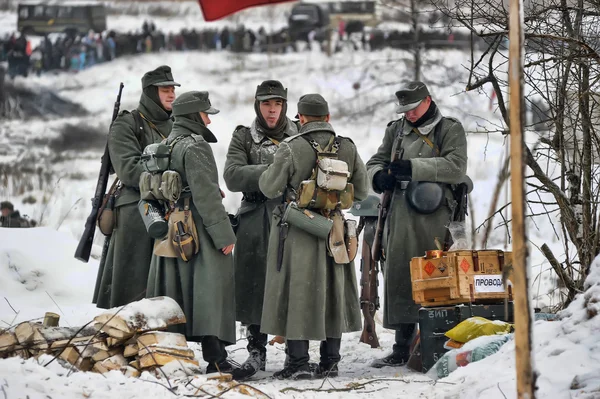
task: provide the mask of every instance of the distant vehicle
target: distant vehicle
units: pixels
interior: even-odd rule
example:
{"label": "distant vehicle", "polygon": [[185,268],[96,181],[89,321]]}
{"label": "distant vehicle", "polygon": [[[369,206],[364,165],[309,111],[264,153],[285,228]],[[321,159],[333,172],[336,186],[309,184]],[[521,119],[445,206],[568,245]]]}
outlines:
{"label": "distant vehicle", "polygon": [[91,4],[81,3],[69,3],[65,4],[51,3],[44,4],[38,3],[23,3],[18,5],[18,21],[17,26],[19,31],[26,34],[44,35],[50,33],[65,33],[71,35],[78,33],[85,34],[90,30],[97,32],[101,32],[106,30],[106,11],[104,5],[96,3]]}
{"label": "distant vehicle", "polygon": [[308,33],[314,30],[317,38],[325,36],[328,28],[337,29],[341,21],[344,21],[348,34],[352,31],[361,32],[365,26],[374,26],[379,22],[376,16],[376,5],[374,0],[340,1],[333,1],[320,1],[319,3],[307,2],[302,2],[297,4],[292,8],[290,16],[288,20],[290,36],[292,40],[307,40]]}
{"label": "distant vehicle", "polygon": [[298,3],[292,8],[291,13],[288,19],[289,33],[292,41],[300,40],[303,41],[308,41],[308,34],[314,30],[317,36],[324,35],[330,23],[329,12],[327,8],[315,3]]}

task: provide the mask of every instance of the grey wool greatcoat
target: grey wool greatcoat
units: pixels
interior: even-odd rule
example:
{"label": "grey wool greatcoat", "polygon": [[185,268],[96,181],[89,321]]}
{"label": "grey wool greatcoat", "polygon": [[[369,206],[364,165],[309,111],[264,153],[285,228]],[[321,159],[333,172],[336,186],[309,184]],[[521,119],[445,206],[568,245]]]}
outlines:
{"label": "grey wool greatcoat", "polygon": [[[278,206],[273,213],[267,262],[267,271],[261,331],[265,333],[284,336],[291,340],[324,340],[328,338],[340,338],[343,333],[361,330],[361,317],[354,261],[347,264],[336,264],[327,252],[326,241],[290,225],[285,243],[281,270],[277,271],[277,255],[279,243],[279,226],[282,215],[282,206]],[[315,140],[324,148],[335,133],[330,124],[325,122],[310,122],[301,127],[300,134],[282,142],[272,163],[259,179],[260,190],[269,198],[281,197],[288,186],[298,189],[302,180],[309,179],[316,162],[316,153],[307,140]],[[355,200],[362,200],[368,196],[368,185],[366,169],[352,140],[339,137],[340,145],[338,152],[339,158],[347,163],[351,174],[349,180],[354,186]]]}
{"label": "grey wool greatcoat", "polygon": [[[427,250],[436,249],[435,236],[444,241],[446,229],[451,217],[451,212],[456,205],[449,186],[446,186],[446,200],[436,212],[427,215],[418,213],[410,207],[405,197],[405,192],[398,184],[393,193],[391,209],[385,225],[383,244],[386,251],[386,258],[384,266],[384,327],[397,329],[399,324],[418,322],[418,306],[413,302],[410,269],[410,260],[414,257],[423,256]],[[440,157],[434,157],[431,147],[414,132],[408,123],[402,119],[388,124],[382,144],[367,164],[369,179],[371,183],[375,174],[390,163],[395,139],[400,134],[404,135],[401,146],[404,151],[402,158],[411,161],[413,181],[427,181],[454,184],[459,183],[465,176],[467,165],[467,145],[465,132],[460,122],[451,118],[443,118],[439,111],[419,129],[420,133],[426,135],[433,143],[435,127],[438,123],[442,123],[438,142]]]}
{"label": "grey wool greatcoat", "polygon": [[222,198],[219,186],[218,171],[210,144],[217,141],[211,131],[203,125],[186,118],[178,117],[168,139],[169,143],[179,136],[186,136],[177,142],[173,148],[170,167],[181,175],[183,187],[188,187],[191,194],[190,206],[200,242],[200,251],[187,262],[177,258],[166,258],[153,255],[148,280],[147,297],[168,296],[176,300],[184,311],[187,321],[184,328],[180,326],[174,330],[185,334],[188,340],[199,341],[200,337],[208,335],[216,336],[227,344],[235,344],[235,309],[233,256],[222,254],[221,249],[237,242],[227,213],[222,203]]}
{"label": "grey wool greatcoat", "polygon": [[[275,207],[282,202],[282,198],[278,197],[265,201],[255,197],[264,197],[259,189],[259,177],[273,161],[278,144],[270,139],[258,128],[255,120],[250,127],[241,127],[235,130],[229,146],[224,172],[224,178],[229,190],[233,192],[243,192],[244,196],[238,214],[237,242],[234,254],[234,265],[236,284],[236,320],[246,324],[259,325],[261,320],[265,284],[268,243],[272,213]],[[294,135],[298,132],[297,125],[292,121],[288,119],[286,137]]]}
{"label": "grey wool greatcoat", "polygon": [[[148,235],[137,206],[140,199],[139,186],[139,178],[144,169],[140,161],[141,154],[147,145],[160,141],[168,136],[173,123],[168,113],[143,93],[137,110],[146,118],[142,120],[143,131],[134,132],[136,125],[133,115],[128,112],[122,112],[113,123],[109,133],[108,144],[111,161],[114,169],[123,186],[116,200],[116,227],[112,234],[106,258],[101,261],[92,302],[101,308],[111,308],[142,299],[146,296],[146,287],[154,240]],[[152,121],[153,127],[147,121]]]}

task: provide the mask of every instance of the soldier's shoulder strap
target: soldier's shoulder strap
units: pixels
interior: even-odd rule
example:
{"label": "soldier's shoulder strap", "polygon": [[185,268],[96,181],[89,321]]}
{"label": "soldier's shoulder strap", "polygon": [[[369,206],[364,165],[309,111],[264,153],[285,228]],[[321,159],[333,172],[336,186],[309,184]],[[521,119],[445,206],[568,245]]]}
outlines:
{"label": "soldier's shoulder strap", "polygon": [[247,126],[241,125],[238,125],[234,130],[233,134],[235,134],[242,131],[243,130],[245,130],[249,131],[251,129]]}
{"label": "soldier's shoulder strap", "polygon": [[355,144],[351,138],[343,136],[337,135],[336,137],[340,139],[347,140],[353,144],[354,146]]}
{"label": "soldier's shoulder strap", "polygon": [[131,114],[133,118],[134,122],[134,128],[133,126],[134,133],[139,143],[142,144],[142,138],[144,131],[144,126],[141,115],[137,109],[135,109],[131,111],[123,110],[119,113],[119,116],[123,116],[129,114]]}
{"label": "soldier's shoulder strap", "polygon": [[402,118],[399,119],[390,121],[389,123],[388,121],[387,127],[391,126],[393,124],[402,120]]}

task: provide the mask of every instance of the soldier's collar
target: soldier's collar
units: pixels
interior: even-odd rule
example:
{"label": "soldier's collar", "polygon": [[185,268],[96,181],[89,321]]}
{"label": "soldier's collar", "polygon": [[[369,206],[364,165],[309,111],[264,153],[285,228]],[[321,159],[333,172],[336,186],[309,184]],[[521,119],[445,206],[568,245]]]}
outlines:
{"label": "soldier's collar", "polygon": [[[254,119],[250,127],[250,132],[252,139],[256,144],[260,144],[267,136],[263,132],[259,130],[257,126],[256,119]],[[292,136],[298,134],[298,130],[296,124],[288,118],[287,123],[287,129],[285,133],[286,136]]]}

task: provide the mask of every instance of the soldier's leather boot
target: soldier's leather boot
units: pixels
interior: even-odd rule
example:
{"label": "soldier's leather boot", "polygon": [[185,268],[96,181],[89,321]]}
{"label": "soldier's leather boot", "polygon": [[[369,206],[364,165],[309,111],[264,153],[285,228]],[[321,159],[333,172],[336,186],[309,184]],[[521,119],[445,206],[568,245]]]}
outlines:
{"label": "soldier's leather boot", "polygon": [[260,326],[256,325],[248,325],[247,332],[248,343],[247,347],[249,355],[245,362],[237,369],[232,372],[233,379],[240,381],[246,380],[256,374],[259,370],[264,371],[266,363],[266,353],[267,335],[260,333]]}
{"label": "soldier's leather boot", "polygon": [[204,336],[201,341],[202,347],[203,358],[208,364],[206,370],[206,374],[218,372],[225,373],[231,373],[236,367],[228,361],[224,342],[219,339],[215,336]]}
{"label": "soldier's leather boot", "polygon": [[320,347],[320,362],[314,372],[315,377],[319,378],[338,377],[338,364],[341,359],[340,352],[341,342],[341,338],[327,338],[326,341],[322,341]]}
{"label": "soldier's leather boot", "polygon": [[392,353],[383,358],[374,360],[370,366],[375,368],[390,367],[398,367],[403,366],[407,363],[410,356],[410,347],[416,331],[416,324],[401,324],[399,329],[395,333],[395,342]]}
{"label": "soldier's leather boot", "polygon": [[308,352],[309,344],[307,340],[287,340],[288,361],[283,369],[273,374],[274,377],[278,379],[284,379],[305,380],[312,379],[312,374],[309,365],[309,357]]}

